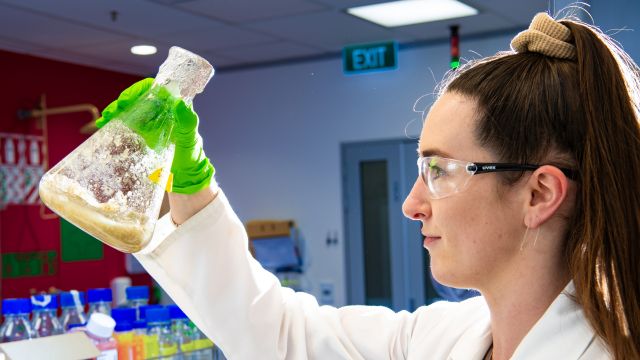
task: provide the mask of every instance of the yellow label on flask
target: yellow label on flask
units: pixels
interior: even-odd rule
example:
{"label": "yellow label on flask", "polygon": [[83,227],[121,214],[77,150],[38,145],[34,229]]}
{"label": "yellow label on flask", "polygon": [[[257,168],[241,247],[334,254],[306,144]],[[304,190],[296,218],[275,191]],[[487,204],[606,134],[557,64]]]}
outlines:
{"label": "yellow label on flask", "polygon": [[147,177],[155,184],[157,184],[159,183],[163,168],[159,168],[155,170]]}
{"label": "yellow label on flask", "polygon": [[[163,168],[159,168],[155,170],[148,176],[149,180],[155,184],[159,184],[162,174]],[[165,188],[166,192],[171,192],[173,183],[173,173],[170,172],[167,181]]]}
{"label": "yellow label on flask", "polygon": [[173,173],[170,172],[168,178],[165,190],[167,191],[165,192],[172,192],[173,178]]}

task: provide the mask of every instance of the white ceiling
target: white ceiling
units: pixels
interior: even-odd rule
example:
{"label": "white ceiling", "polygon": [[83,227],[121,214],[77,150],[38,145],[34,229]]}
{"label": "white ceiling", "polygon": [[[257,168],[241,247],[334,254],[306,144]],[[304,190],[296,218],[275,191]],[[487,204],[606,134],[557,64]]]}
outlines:
{"label": "white ceiling", "polygon": [[[412,44],[449,38],[449,25],[459,24],[462,42],[465,36],[512,30],[526,27],[535,13],[546,10],[550,0],[462,0],[480,11],[479,15],[466,18],[387,29],[346,14],[345,9],[353,6],[382,2],[382,0],[0,0],[0,49],[140,75],[153,75],[166,56],[170,46],[177,45],[204,56],[219,70],[234,69],[339,55],[344,45],[392,40],[396,40],[401,44]],[[159,53],[149,56],[135,56],[129,52],[130,46],[142,43],[156,45]]]}

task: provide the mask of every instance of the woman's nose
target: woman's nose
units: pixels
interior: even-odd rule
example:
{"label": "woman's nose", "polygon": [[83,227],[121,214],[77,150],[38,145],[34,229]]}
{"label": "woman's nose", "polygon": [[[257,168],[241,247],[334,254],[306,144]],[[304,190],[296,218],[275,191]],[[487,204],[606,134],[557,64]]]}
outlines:
{"label": "woman's nose", "polygon": [[405,216],[413,220],[421,220],[431,216],[431,209],[426,187],[422,179],[418,176],[409,194],[403,204],[402,209]]}

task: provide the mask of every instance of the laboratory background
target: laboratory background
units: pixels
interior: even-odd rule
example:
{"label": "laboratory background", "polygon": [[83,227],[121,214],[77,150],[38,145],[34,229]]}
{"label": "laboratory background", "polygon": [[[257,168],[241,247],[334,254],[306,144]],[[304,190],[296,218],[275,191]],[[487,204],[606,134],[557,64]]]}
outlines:
{"label": "laboratory background", "polygon": [[[403,217],[401,206],[417,176],[416,149],[422,123],[443,77],[462,63],[508,49],[509,42],[539,12],[570,14],[596,24],[620,43],[636,62],[640,62],[640,2],[636,0],[590,0],[580,3],[556,0],[415,0],[421,8],[391,19],[372,12],[381,0],[102,0],[94,1],[0,0],[0,67],[3,81],[0,90],[0,294],[4,323],[26,321],[37,339],[60,334],[72,336],[87,333],[86,349],[74,338],[47,345],[70,355],[120,352],[114,359],[169,357],[195,353],[194,358],[225,358],[212,339],[205,338],[132,256],[107,246],[47,208],[37,195],[40,177],[96,132],[95,122],[102,110],[128,86],[146,77],[154,77],[173,45],[190,51],[208,60],[216,71],[204,90],[194,100],[205,151],[216,169],[216,179],[248,231],[251,252],[262,265],[281,279],[282,284],[314,295],[320,304],[339,306],[351,304],[383,305],[397,311],[408,310],[442,299],[457,301],[477,295],[474,291],[446,288],[430,277],[428,253],[423,249],[419,224]],[[39,350],[7,346],[26,338],[4,327],[0,355],[18,359]],[[165,334],[174,344],[163,349],[161,342]],[[138,344],[135,333],[147,334]]]}

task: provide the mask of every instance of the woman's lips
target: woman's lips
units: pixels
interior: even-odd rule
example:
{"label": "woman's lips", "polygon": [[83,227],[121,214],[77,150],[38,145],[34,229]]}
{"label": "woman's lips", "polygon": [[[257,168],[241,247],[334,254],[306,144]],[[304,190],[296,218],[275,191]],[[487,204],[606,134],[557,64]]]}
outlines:
{"label": "woman's lips", "polygon": [[423,243],[423,246],[426,247],[432,244],[436,241],[440,239],[442,237],[427,235],[425,235]]}

